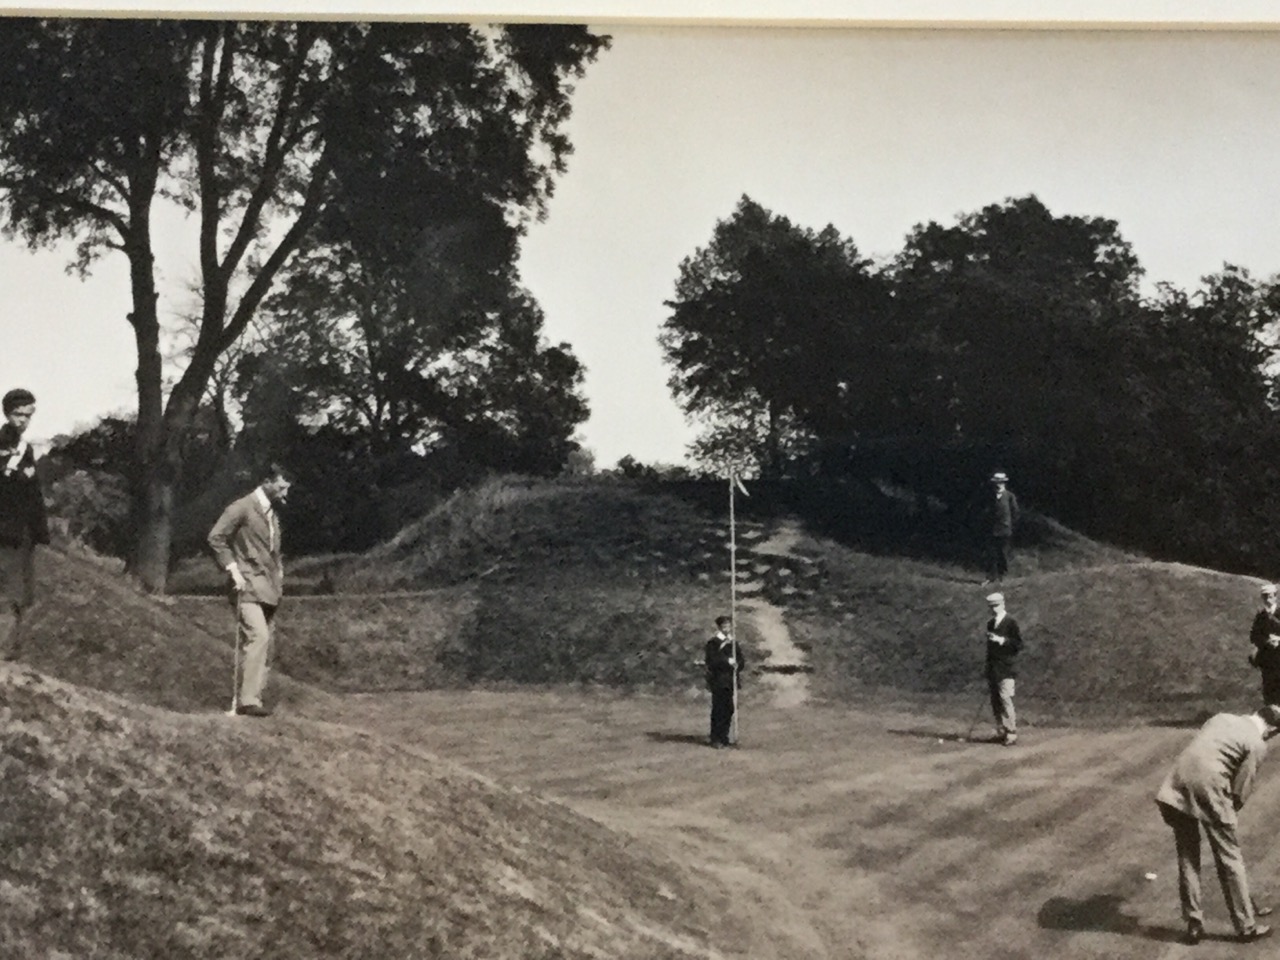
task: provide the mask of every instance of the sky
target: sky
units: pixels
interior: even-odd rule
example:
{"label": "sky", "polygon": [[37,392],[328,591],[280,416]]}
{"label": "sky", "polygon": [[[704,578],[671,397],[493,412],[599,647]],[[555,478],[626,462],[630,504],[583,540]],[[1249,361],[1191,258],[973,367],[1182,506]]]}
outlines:
{"label": "sky", "polygon": [[[567,133],[575,148],[542,222],[531,228],[521,247],[520,276],[544,309],[548,339],[568,342],[587,370],[584,390],[593,411],[580,433],[601,468],[628,454],[645,463],[680,463],[695,432],[671,398],[657,337],[683,259],[710,240],[716,220],[728,217],[742,194],[806,227],[833,225],[876,261],[892,257],[916,223],[944,222],[1006,198],[1034,192],[1054,213],[1114,218],[1147,272],[1148,286],[1162,280],[1190,290],[1227,260],[1265,278],[1280,270],[1280,32],[835,29],[610,24],[613,43],[578,83]],[[6,295],[0,318],[0,386],[25,384],[40,398],[32,435],[48,438],[133,406],[133,350],[125,260],[118,254],[99,261],[86,281],[65,274],[66,249],[29,253],[21,243],[0,239],[0,283]],[[195,273],[194,233],[168,213],[156,230],[161,237],[162,311],[173,317],[191,305],[184,285]]]}

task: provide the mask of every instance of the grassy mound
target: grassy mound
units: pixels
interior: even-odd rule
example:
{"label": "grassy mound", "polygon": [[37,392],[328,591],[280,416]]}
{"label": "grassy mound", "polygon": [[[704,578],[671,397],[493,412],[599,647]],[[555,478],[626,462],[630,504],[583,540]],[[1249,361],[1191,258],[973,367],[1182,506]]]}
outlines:
{"label": "grassy mound", "polygon": [[66,685],[25,668],[4,665],[0,678],[0,940],[11,957],[176,958],[491,958],[666,957],[705,956],[731,915],[725,892],[694,884],[681,870],[558,805],[500,787],[438,760],[338,726],[278,718],[258,723],[162,712]]}
{"label": "grassy mound", "polygon": [[[431,629],[392,629],[393,637],[409,637],[387,663],[364,657],[380,640],[359,641],[359,633],[388,618],[335,615],[295,634],[307,661],[292,672],[326,686],[341,686],[344,667],[325,667],[323,631],[357,638],[327,662],[360,665],[367,677],[384,677],[364,689],[428,686],[464,686],[479,683],[599,683],[623,689],[687,690],[701,685],[695,662],[712,616],[728,605],[727,523],[708,498],[719,490],[650,489],[613,482],[515,482],[508,479],[459,494],[389,543],[339,568],[340,589],[434,588],[456,590]],[[1052,717],[1107,717],[1216,708],[1225,702],[1251,704],[1257,685],[1244,641],[1255,597],[1254,581],[1173,564],[1153,563],[1088,539],[1047,518],[1029,514],[1005,592],[1028,637],[1020,695]],[[815,695],[838,702],[858,702],[874,689],[914,696],[980,694],[986,588],[972,566],[908,549],[897,557],[835,542],[797,518],[787,557],[770,555],[767,544],[785,517],[771,514],[768,499],[782,496],[756,486],[751,513],[738,523],[739,583],[761,581],[759,594],[782,608],[793,638],[809,654]],[[918,536],[922,523],[902,509],[902,537]],[[758,639],[743,629],[748,648]]]}
{"label": "grassy mound", "polygon": [[[1257,589],[1254,580],[1178,564],[1137,562],[1071,569],[1010,579],[1002,587],[1011,614],[1020,623],[1026,643],[1019,667],[1019,700],[1041,718],[1068,719],[1183,716],[1233,707],[1243,710],[1256,705],[1259,678],[1246,661]],[[872,687],[926,694],[970,693],[982,697],[987,585],[928,575],[896,564],[867,563],[865,558],[848,557],[844,563],[834,562],[830,593],[787,615],[796,642],[810,652],[818,694],[843,702],[858,702]]]}
{"label": "grassy mound", "polygon": [[[25,620],[26,639],[20,661],[46,673],[77,684],[127,696],[136,701],[180,711],[225,710],[231,701],[233,616],[225,600],[217,602],[218,616],[209,620],[207,631],[182,614],[172,602],[144,595],[114,570],[91,558],[45,549],[37,554],[37,603]],[[297,703],[320,694],[283,676],[273,677],[272,695],[280,702]]]}

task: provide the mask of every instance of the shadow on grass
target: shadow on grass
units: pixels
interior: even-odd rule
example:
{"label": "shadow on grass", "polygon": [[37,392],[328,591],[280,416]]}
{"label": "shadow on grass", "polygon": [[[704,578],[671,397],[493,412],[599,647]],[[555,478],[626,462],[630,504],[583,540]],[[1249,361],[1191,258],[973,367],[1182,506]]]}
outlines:
{"label": "shadow on grass", "polygon": [[1186,729],[1197,729],[1213,716],[1209,710],[1201,709],[1191,716],[1161,718],[1148,721],[1148,725],[1156,727]]}
{"label": "shadow on grass", "polygon": [[888,729],[886,732],[892,735],[910,737],[921,739],[928,739],[962,743],[976,743],[989,742],[992,738],[979,736],[966,736],[965,734],[952,731],[942,731],[919,728],[909,729]]}
{"label": "shadow on grass", "polygon": [[1145,926],[1138,918],[1124,912],[1123,908],[1126,898],[1118,894],[1097,894],[1083,899],[1060,897],[1051,898],[1044,903],[1037,914],[1038,925],[1044,929],[1080,932],[1107,932],[1161,942],[1179,942],[1183,932],[1179,929]]}
{"label": "shadow on grass", "polygon": [[651,741],[662,743],[677,743],[707,746],[707,737],[688,733],[676,733],[664,731],[649,731],[644,735]]}

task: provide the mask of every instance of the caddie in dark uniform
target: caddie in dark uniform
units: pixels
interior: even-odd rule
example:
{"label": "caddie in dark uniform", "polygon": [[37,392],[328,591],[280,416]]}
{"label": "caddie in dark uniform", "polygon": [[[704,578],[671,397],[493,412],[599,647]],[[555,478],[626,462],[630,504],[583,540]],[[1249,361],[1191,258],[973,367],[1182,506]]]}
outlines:
{"label": "caddie in dark uniform", "polygon": [[1016,658],[1022,647],[1022,639],[1019,627],[1015,620],[1006,613],[1004,594],[992,593],[986,599],[991,615],[986,626],[986,675],[996,728],[996,741],[1012,747],[1017,741],[1017,724],[1014,703],[1016,672]]}
{"label": "caddie in dark uniform", "polygon": [[732,746],[730,738],[735,710],[736,689],[741,688],[741,676],[746,664],[740,646],[730,633],[732,622],[731,617],[721,616],[716,618],[717,633],[706,643],[705,653],[706,682],[712,696],[709,743],[715,749]]}
{"label": "caddie in dark uniform", "polygon": [[1254,648],[1248,661],[1261,672],[1263,701],[1268,704],[1280,704],[1280,615],[1277,611],[1277,587],[1273,584],[1266,584],[1261,589],[1261,605],[1253,621],[1250,632],[1250,641]]}
{"label": "caddie in dark uniform", "polygon": [[1,402],[5,421],[0,427],[0,642],[5,660],[16,660],[21,654],[23,612],[32,605],[34,597],[34,545],[50,543],[45,503],[37,475],[35,452],[23,438],[35,410],[35,397],[26,389],[14,389],[5,394]]}

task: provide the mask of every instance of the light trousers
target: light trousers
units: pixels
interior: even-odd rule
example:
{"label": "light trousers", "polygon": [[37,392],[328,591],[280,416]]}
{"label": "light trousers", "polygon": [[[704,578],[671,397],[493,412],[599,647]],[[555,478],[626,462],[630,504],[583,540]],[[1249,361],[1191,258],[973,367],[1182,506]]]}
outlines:
{"label": "light trousers", "polygon": [[1000,679],[988,678],[988,682],[993,712],[998,735],[1016,734],[1017,730],[1016,713],[1014,705],[1015,685],[1015,680],[1011,678]]}
{"label": "light trousers", "polygon": [[1214,859],[1224,898],[1237,934],[1243,934],[1254,930],[1255,918],[1243,858],[1234,826],[1203,821],[1163,804],[1159,804],[1163,819],[1173,829],[1179,870],[1179,891],[1183,920],[1203,924],[1202,900],[1200,879],[1201,857],[1201,829],[1207,839]]}
{"label": "light trousers", "polygon": [[16,660],[20,656],[22,637],[22,607],[16,603],[0,601],[0,656],[7,660]]}
{"label": "light trousers", "polygon": [[242,599],[237,602],[238,615],[237,641],[242,651],[242,659],[239,700],[240,706],[260,706],[270,670],[270,658],[272,633],[271,625],[277,606]]}

